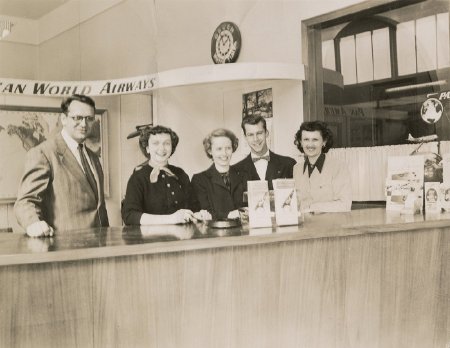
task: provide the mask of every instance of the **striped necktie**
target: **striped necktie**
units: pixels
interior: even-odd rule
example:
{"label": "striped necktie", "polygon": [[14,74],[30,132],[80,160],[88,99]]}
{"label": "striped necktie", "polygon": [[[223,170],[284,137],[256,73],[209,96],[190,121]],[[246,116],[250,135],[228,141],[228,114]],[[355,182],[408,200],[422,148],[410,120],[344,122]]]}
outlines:
{"label": "striped necktie", "polygon": [[83,144],[79,144],[78,147],[79,152],[83,169],[89,183],[95,195],[96,199],[97,203],[98,201],[98,197],[97,186],[94,175],[86,157],[83,150]]}

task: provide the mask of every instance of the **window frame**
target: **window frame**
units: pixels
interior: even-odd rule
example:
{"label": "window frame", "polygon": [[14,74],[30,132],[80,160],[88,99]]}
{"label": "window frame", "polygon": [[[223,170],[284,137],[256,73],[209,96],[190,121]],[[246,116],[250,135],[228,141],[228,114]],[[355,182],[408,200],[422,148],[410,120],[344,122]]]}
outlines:
{"label": "window frame", "polygon": [[[302,21],[301,25],[302,29],[302,58],[303,62],[308,62],[305,65],[306,78],[303,84],[304,94],[303,113],[305,121],[319,120],[324,121],[323,69],[322,64],[322,41],[321,30],[329,27],[348,22],[352,22],[388,11],[420,3],[425,12],[426,4],[430,0],[368,0],[333,12],[321,15]],[[391,43],[391,61],[394,68],[391,72],[392,76],[397,75],[396,58],[395,46]],[[336,60],[339,60],[338,55],[336,52]]]}

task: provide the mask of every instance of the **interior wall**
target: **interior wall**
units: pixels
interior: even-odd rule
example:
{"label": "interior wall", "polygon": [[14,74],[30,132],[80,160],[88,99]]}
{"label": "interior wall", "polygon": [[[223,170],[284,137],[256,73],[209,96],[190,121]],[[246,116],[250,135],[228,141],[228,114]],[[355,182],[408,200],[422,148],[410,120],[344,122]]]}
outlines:
{"label": "interior wall", "polygon": [[[154,73],[156,69],[155,37],[153,15],[153,4],[149,1],[129,0],[118,3],[105,11],[42,43],[39,48],[39,79],[54,80],[99,80],[129,77]],[[134,146],[125,138],[137,125],[151,122],[151,95],[124,95],[122,96],[100,97],[95,98],[99,107],[108,109],[108,141],[110,196],[106,200],[107,207],[111,225],[121,226],[122,222],[120,214],[121,201],[124,195],[128,178],[135,166],[144,160],[134,141]]]}
{"label": "interior wall", "polygon": [[0,40],[0,76],[4,78],[33,79],[35,78],[35,73],[37,69],[37,59],[38,51],[36,46],[29,44],[13,43]]}
{"label": "interior wall", "polygon": [[[84,21],[73,27],[39,44],[38,71],[37,78],[51,80],[99,80],[120,78],[151,74],[156,73],[156,35],[154,23],[154,7],[152,2],[147,0],[129,0],[118,3],[97,15]],[[79,11],[83,10],[84,6],[89,6],[90,2],[81,2]]]}
{"label": "interior wall", "polygon": [[[237,62],[274,62],[303,64],[301,50],[301,20],[359,2],[352,0],[344,0],[339,2],[318,0],[314,1],[299,0],[295,1],[195,1],[157,0],[156,5],[158,70],[162,71],[184,67],[213,64],[211,57],[211,38],[214,31],[221,22],[232,21],[239,26],[242,38],[242,48]],[[240,145],[233,157],[233,163],[245,156],[249,151],[240,128],[242,113],[242,94],[260,89],[273,88],[273,105],[272,150],[298,159],[299,154],[293,142],[294,135],[303,119],[303,89],[300,82],[286,81],[243,81],[233,84],[227,83],[166,89],[157,91],[154,98],[155,122],[175,128],[181,138],[179,147],[172,158],[172,163],[180,166],[187,171],[189,175],[206,169],[211,163],[203,152],[202,140],[213,128],[226,127],[235,132],[240,138]]]}
{"label": "interior wall", "polygon": [[[25,97],[10,95],[0,95],[0,103],[3,105],[33,106],[40,107],[59,107],[58,100],[54,98],[36,97]],[[0,230],[5,230],[12,229],[18,233],[24,230],[18,225],[17,220],[14,213],[13,208],[14,203],[4,203],[0,205]],[[7,170],[6,168],[2,168],[2,170]]]}
{"label": "interior wall", "polygon": [[[271,148],[275,151],[298,159],[298,151],[293,143],[294,134],[300,123],[299,114],[302,108],[302,103],[301,99],[302,89],[300,82],[274,80],[248,83],[231,83],[184,87],[161,90],[156,93],[155,98],[157,100],[158,110],[155,114],[155,121],[159,124],[167,125],[177,132],[180,138],[180,143],[171,159],[171,163],[181,167],[191,176],[195,173],[202,171],[212,164],[204,152],[202,142],[208,133],[217,128],[224,127],[234,132],[239,138],[239,147],[233,155],[232,164],[245,157],[250,151],[240,126],[242,118],[242,94],[271,87],[274,101],[273,110],[273,119],[271,131]],[[162,112],[160,105],[164,106]]]}
{"label": "interior wall", "polygon": [[[299,18],[295,15],[301,7],[299,2],[235,1],[231,2],[217,1],[157,1],[156,8],[158,31],[158,69],[161,71],[188,66],[207,65],[212,64],[211,53],[211,37],[217,26],[224,21],[232,21],[238,25],[242,38],[242,48],[237,62],[267,62],[300,63],[301,25]],[[238,83],[227,83],[166,89],[158,91],[155,95],[155,121],[170,126],[180,134],[180,144],[171,162],[180,166],[190,175],[206,169],[211,163],[204,153],[202,140],[212,130],[219,127],[230,128],[240,139],[240,145],[233,157],[233,163],[243,158],[249,151],[240,127],[242,116],[242,94],[269,87],[273,88],[274,117],[272,150],[296,157],[295,149],[286,137],[280,136],[284,132],[288,117],[294,117],[294,124],[300,120],[302,111],[301,86],[300,82],[274,81],[250,82],[242,81]],[[188,28],[189,35],[179,35]]]}
{"label": "interior wall", "polygon": [[[235,1],[207,0],[110,0],[112,7],[103,6],[93,18],[88,15],[99,3],[71,0],[66,8],[45,18],[39,27],[43,35],[39,46],[27,43],[0,42],[0,77],[51,80],[90,80],[129,77],[184,67],[212,64],[210,53],[211,35],[222,21],[233,21],[240,27],[243,44],[238,62],[257,62],[306,63],[301,60],[301,20],[332,11],[359,2],[354,0],[329,1],[319,0]],[[303,90],[300,82],[277,81],[243,82],[236,84],[217,84],[165,89],[154,92],[153,105],[151,96],[124,96],[95,98],[99,107],[108,109],[108,127],[110,194],[107,203],[112,225],[121,225],[120,204],[130,172],[143,158],[124,137],[137,124],[149,123],[153,111],[156,122],[173,128],[180,136],[180,144],[171,162],[182,167],[191,175],[206,168],[211,163],[203,152],[202,139],[212,129],[224,126],[236,132],[244,143],[239,125],[242,111],[242,93],[269,87],[273,88],[274,120],[272,148],[277,152],[297,157],[291,134],[303,119]],[[46,106],[59,105],[60,99],[19,97],[19,105],[35,105]],[[0,221],[6,220],[8,226],[13,225],[10,206],[0,207]],[[77,15],[79,24],[55,35],[52,31],[56,27],[65,28],[65,23],[76,20]],[[242,146],[234,156],[234,162],[245,155],[246,148]],[[0,103],[9,104],[9,97],[0,96]]]}
{"label": "interior wall", "polygon": [[175,165],[182,167],[190,176],[195,173],[204,169],[213,163],[207,157],[203,149],[202,140],[213,129],[223,126],[225,117],[223,111],[223,101],[222,94],[215,91],[211,93],[211,88],[218,88],[217,86],[213,87],[209,85],[200,85],[165,89],[157,91],[154,95],[156,106],[154,110],[154,117],[155,123],[170,127],[177,133],[180,139],[179,143],[175,152],[172,156],[170,162]]}
{"label": "interior wall", "polygon": [[155,8],[157,31],[157,62],[158,72],[182,67],[213,64],[210,54],[211,48],[211,38],[214,31],[221,22],[230,21],[238,25],[243,40],[238,62],[277,62],[298,64],[302,63],[301,48],[301,20],[309,18],[361,2],[357,0],[238,0],[231,1],[214,0],[155,0]]}
{"label": "interior wall", "polygon": [[[63,20],[64,16],[79,16],[81,23],[56,35],[45,34],[50,37],[38,46],[29,44],[0,41],[0,77],[47,80],[100,80],[152,74],[156,71],[154,22],[153,17],[153,2],[149,1],[131,0],[119,2],[115,0],[113,6],[83,21],[89,6],[96,7],[92,2],[80,2],[75,10],[71,1],[70,14],[61,9],[58,19]],[[120,226],[122,222],[120,214],[120,203],[125,191],[126,182],[134,167],[143,160],[136,142],[127,141],[126,137],[137,124],[151,123],[151,95],[124,95],[122,96],[94,97],[97,107],[108,110],[108,169],[110,194],[106,202],[111,225]],[[0,103],[7,105],[17,105],[59,107],[62,98],[27,97],[19,96],[15,97],[0,95]],[[12,228],[16,231],[23,231],[17,224],[13,211],[13,204],[2,204],[0,208],[0,229]]]}
{"label": "interior wall", "polygon": [[120,146],[120,156],[116,156],[113,160],[120,164],[120,169],[122,173],[120,180],[120,186],[119,190],[121,199],[125,197],[126,186],[134,168],[146,160],[139,147],[139,136],[127,140],[129,134],[136,130],[136,126],[152,123],[152,96],[140,94],[122,95],[120,101],[120,134],[118,138],[121,141],[116,141]]}

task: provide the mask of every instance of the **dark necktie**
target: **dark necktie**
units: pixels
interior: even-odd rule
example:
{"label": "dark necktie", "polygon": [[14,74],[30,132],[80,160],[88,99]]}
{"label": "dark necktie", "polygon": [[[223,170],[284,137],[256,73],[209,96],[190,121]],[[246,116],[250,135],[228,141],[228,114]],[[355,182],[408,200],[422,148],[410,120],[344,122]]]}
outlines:
{"label": "dark necktie", "polygon": [[256,157],[252,157],[252,159],[254,163],[258,161],[263,159],[264,160],[268,161],[270,160],[270,156],[268,155],[264,156]]}
{"label": "dark necktie", "polygon": [[98,201],[98,197],[97,186],[94,175],[88,162],[83,150],[83,144],[79,144],[78,147],[82,165],[83,168],[88,181],[95,195],[97,201]]}
{"label": "dark necktie", "polygon": [[315,164],[312,164],[308,163],[308,173],[309,177],[310,177],[315,167]]}
{"label": "dark necktie", "polygon": [[229,175],[228,171],[227,173],[221,173],[222,178],[225,185],[230,192],[231,187]]}

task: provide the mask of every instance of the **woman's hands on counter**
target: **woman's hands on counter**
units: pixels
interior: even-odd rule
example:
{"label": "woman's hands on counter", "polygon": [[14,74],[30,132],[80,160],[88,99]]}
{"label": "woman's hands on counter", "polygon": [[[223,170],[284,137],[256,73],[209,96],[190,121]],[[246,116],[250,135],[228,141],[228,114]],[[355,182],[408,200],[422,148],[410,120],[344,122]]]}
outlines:
{"label": "woman's hands on counter", "polygon": [[240,215],[238,210],[236,209],[237,210],[230,211],[227,217],[227,218],[231,219],[235,219],[240,218]]}
{"label": "woman's hands on counter", "polygon": [[179,209],[174,213],[170,215],[171,221],[172,219],[171,223],[176,224],[182,224],[192,222],[193,222],[197,219],[194,217],[194,213],[191,210],[187,209]]}
{"label": "woman's hands on counter", "polygon": [[201,210],[195,213],[194,214],[194,218],[198,221],[203,221],[212,220],[212,215],[206,210]]}

